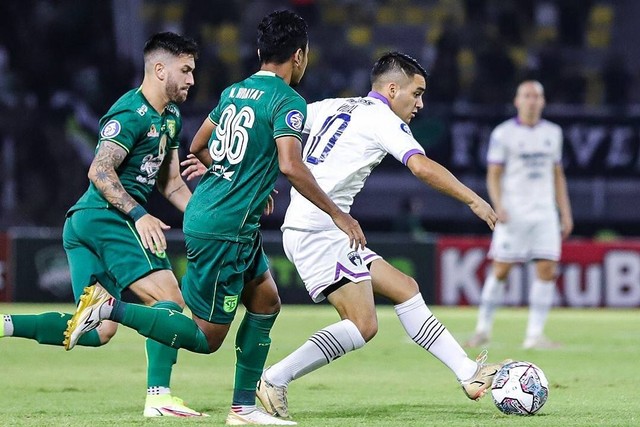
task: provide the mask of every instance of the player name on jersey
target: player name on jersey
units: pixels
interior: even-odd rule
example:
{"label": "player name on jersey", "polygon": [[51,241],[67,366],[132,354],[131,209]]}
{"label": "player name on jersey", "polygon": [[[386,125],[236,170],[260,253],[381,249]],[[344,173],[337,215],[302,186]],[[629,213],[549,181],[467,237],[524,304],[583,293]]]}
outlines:
{"label": "player name on jersey", "polygon": [[264,93],[264,91],[252,88],[244,88],[242,87],[238,88],[234,87],[230,89],[229,98],[248,99],[258,100]]}

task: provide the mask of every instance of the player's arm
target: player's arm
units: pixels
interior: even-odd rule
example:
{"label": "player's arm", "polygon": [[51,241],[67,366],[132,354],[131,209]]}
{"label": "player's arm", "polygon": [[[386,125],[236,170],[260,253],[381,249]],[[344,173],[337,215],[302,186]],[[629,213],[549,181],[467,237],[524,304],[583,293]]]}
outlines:
{"label": "player's arm", "polygon": [[179,158],[177,149],[171,149],[164,160],[158,174],[157,185],[158,189],[163,196],[178,209],[183,213],[191,196],[191,192],[182,178],[180,172]]}
{"label": "player's arm", "polygon": [[366,244],[366,239],[362,230],[358,222],[347,213],[343,212],[339,208],[320,187],[310,171],[303,162],[301,155],[302,151],[301,147],[301,143],[297,138],[290,136],[284,136],[276,139],[278,151],[278,158],[280,171],[284,174],[296,190],[320,209],[329,215],[337,226],[348,235],[351,247],[356,249],[359,247],[364,248]]}
{"label": "player's arm", "polygon": [[94,185],[110,204],[133,219],[142,241],[144,247],[155,253],[166,251],[166,240],[162,230],[170,228],[160,220],[148,214],[145,209],[130,196],[123,186],[116,171],[127,155],[126,150],[118,144],[107,140],[103,140],[89,168],[88,177]]}
{"label": "player's arm", "polygon": [[556,198],[556,202],[559,210],[561,226],[562,236],[564,238],[568,237],[571,233],[573,229],[573,222],[571,205],[569,199],[566,178],[561,164],[556,164],[554,168],[554,181]]}
{"label": "player's arm", "polygon": [[487,223],[493,231],[497,219],[497,215],[488,203],[469,188],[462,183],[448,170],[438,163],[421,154],[414,154],[407,161],[407,166],[416,177],[426,184],[442,193],[454,198],[464,203],[481,219]]}
{"label": "player's arm", "polygon": [[216,126],[207,116],[196,133],[190,145],[190,153],[194,154],[208,169],[212,165],[212,160],[208,148],[208,143],[216,127]]}
{"label": "player's arm", "polygon": [[502,198],[501,181],[504,170],[504,166],[501,164],[489,164],[487,168],[486,184],[489,198],[498,216],[499,222],[508,222],[508,214],[502,205]]}

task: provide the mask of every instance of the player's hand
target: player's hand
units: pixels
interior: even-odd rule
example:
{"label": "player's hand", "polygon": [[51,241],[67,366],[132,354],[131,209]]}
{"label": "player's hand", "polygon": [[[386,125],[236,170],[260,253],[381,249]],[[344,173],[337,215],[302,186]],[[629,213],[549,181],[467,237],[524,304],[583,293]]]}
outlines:
{"label": "player's hand", "polygon": [[509,220],[509,216],[507,210],[501,207],[496,209],[496,212],[498,216],[498,222],[503,223],[507,223]]}
{"label": "player's hand", "polygon": [[569,216],[561,215],[560,221],[562,236],[563,240],[567,238],[571,233],[573,229],[574,224],[572,218]]}
{"label": "player's hand", "polygon": [[190,181],[201,176],[205,174],[207,170],[206,166],[193,154],[189,154],[185,160],[180,163],[181,166],[186,167],[184,171],[180,174],[188,181]]}
{"label": "player's hand", "polygon": [[486,222],[491,230],[494,230],[496,222],[498,221],[498,216],[491,206],[484,200],[478,196],[469,206],[474,213],[481,219]]}
{"label": "player's hand", "polygon": [[356,250],[365,248],[366,244],[366,238],[358,222],[351,215],[341,212],[332,218],[337,227],[347,234],[349,238],[351,248]]}
{"label": "player's hand", "polygon": [[171,228],[159,219],[150,214],[146,214],[135,222],[135,226],[140,236],[143,246],[156,255],[164,253],[167,247],[166,239],[163,230],[167,230]]}
{"label": "player's hand", "polygon": [[[267,204],[264,209],[263,213],[266,217],[267,216],[273,213],[275,207],[275,203],[274,199],[271,194],[268,197]],[[275,189],[273,189],[272,194],[278,194],[278,191]]]}

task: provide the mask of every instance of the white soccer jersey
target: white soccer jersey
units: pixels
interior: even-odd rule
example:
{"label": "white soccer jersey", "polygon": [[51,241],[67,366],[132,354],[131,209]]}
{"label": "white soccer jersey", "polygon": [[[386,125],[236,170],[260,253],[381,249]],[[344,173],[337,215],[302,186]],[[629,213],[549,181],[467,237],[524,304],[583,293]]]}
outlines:
{"label": "white soccer jersey", "polygon": [[[409,128],[389,107],[384,101],[375,97],[365,97],[329,99],[308,105],[306,124],[303,133],[310,133],[303,151],[303,159],[313,174],[320,186],[339,207],[343,212],[349,212],[354,199],[373,169],[379,164],[388,153],[404,164],[416,153],[424,154],[423,148],[413,137]],[[300,230],[324,230],[336,227],[330,217],[292,188],[291,193],[291,201],[286,213],[282,229],[290,228]]]}
{"label": "white soccer jersey", "polygon": [[559,126],[546,120],[542,120],[533,127],[523,125],[515,118],[506,121],[497,126],[491,135],[487,158],[489,164],[499,164],[504,166],[501,182],[501,191],[502,203],[510,217],[532,218],[555,215],[557,211],[555,193],[555,177],[554,172],[555,166],[561,162],[562,150],[562,132]]}

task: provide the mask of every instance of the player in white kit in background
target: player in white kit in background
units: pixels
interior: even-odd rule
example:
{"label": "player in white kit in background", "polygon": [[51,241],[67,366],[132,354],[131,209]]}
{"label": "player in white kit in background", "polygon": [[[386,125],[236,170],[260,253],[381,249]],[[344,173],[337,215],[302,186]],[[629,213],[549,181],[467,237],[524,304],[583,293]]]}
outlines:
{"label": "player in white kit in background", "polygon": [[493,260],[492,270],[487,276],[482,292],[475,334],[466,344],[471,347],[481,346],[489,343],[496,308],[502,303],[506,279],[513,264],[534,261],[536,278],[530,286],[529,299],[529,316],[523,348],[547,349],[556,348],[560,344],[547,339],[543,333],[546,320],[554,299],[557,264],[561,254],[561,240],[569,235],[573,228],[572,214],[562,162],[562,130],[558,125],[541,118],[545,102],[543,86],[538,82],[529,80],[519,84],[514,101],[518,116],[499,124],[491,134],[488,155],[487,187],[489,195],[499,219],[494,231],[488,257]]}
{"label": "player in white kit in background", "polygon": [[[468,398],[476,399],[483,395],[501,364],[484,364],[486,352],[476,361],[470,359],[455,339],[428,309],[415,280],[399,271],[369,248],[355,251],[326,214],[319,210],[293,189],[282,229],[285,254],[295,265],[313,301],[318,302],[326,298],[336,309],[342,320],[317,331],[303,345],[279,362],[265,370],[258,386],[257,395],[269,413],[288,418],[287,387],[290,382],[329,363],[344,354],[362,347],[377,334],[378,325],[373,293],[386,297],[392,301],[400,321],[413,341],[431,353],[454,372]],[[488,203],[456,179],[447,169],[425,156],[423,148],[412,136],[408,124],[423,106],[422,96],[426,88],[426,72],[414,59],[401,53],[394,52],[383,55],[376,63],[371,72],[372,90],[366,97],[331,99],[309,104],[304,133],[310,133],[303,152],[304,160],[321,187],[342,210],[349,212],[355,196],[362,188],[367,177],[388,153],[408,167],[414,175],[426,184],[468,205],[473,212],[492,229],[498,217]]]}

